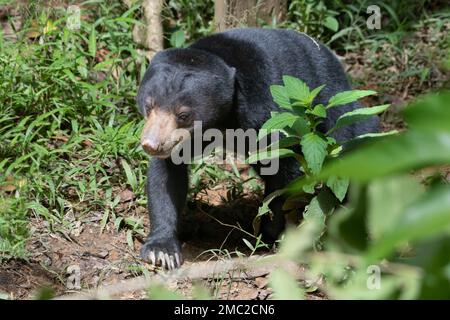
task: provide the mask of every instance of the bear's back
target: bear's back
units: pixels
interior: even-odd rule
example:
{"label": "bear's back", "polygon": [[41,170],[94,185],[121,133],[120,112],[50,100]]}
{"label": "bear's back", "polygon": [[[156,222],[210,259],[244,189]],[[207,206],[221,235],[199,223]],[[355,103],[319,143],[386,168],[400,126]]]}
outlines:
{"label": "bear's back", "polygon": [[[314,102],[326,104],[331,96],[343,91],[351,90],[349,82],[341,64],[335,55],[325,46],[304,33],[300,33],[292,30],[246,28],[244,29],[233,29],[206,37],[194,43],[191,48],[205,50],[220,57],[230,66],[236,68],[237,78],[244,98],[250,105],[245,106],[249,111],[259,115],[254,122],[260,124],[267,118],[270,111],[280,109],[273,102],[269,89],[271,85],[282,84],[282,75],[294,76],[302,80],[312,89],[322,85],[326,85]],[[378,123],[375,118],[365,123],[353,125],[336,131],[335,135],[338,140],[346,140],[358,134],[377,131]],[[346,112],[361,107],[357,102],[336,108],[331,108],[323,129],[326,130],[331,127],[339,116]]]}

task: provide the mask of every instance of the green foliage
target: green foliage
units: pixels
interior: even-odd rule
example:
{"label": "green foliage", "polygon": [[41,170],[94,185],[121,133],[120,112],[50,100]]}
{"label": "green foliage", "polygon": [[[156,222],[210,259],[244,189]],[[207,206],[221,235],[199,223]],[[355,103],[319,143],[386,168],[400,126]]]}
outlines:
{"label": "green foliage", "polygon": [[167,38],[171,47],[181,47],[196,40],[201,37],[210,34],[213,30],[214,6],[214,0],[171,0],[165,2],[164,8],[162,13],[166,38]]}
{"label": "green foliage", "polygon": [[[127,9],[120,2],[104,1],[85,5],[81,8],[85,14],[79,30],[72,30],[66,24],[66,10],[41,6],[30,6],[26,8],[26,24],[18,34],[18,40],[14,42],[0,38],[0,152],[0,233],[2,257],[24,256],[28,211],[47,220],[51,228],[71,228],[71,223],[63,218],[69,209],[77,216],[96,210],[105,211],[104,223],[117,218],[114,212],[118,190],[129,186],[139,202],[143,202],[146,164],[146,157],[139,147],[140,122],[136,112],[135,99],[138,84],[146,65],[146,60],[136,51],[132,36],[133,26],[137,23],[138,7]],[[140,230],[135,227],[131,227],[133,237]]]}
{"label": "green foliage", "polygon": [[[281,245],[280,254],[291,252],[288,256],[291,260],[297,252],[295,260],[309,265],[309,280],[316,281],[322,277],[326,278],[326,285],[320,288],[331,298],[344,299],[446,299],[450,294],[450,258],[448,251],[450,240],[450,189],[447,182],[439,181],[427,186],[420,184],[417,178],[410,174],[411,169],[421,169],[433,165],[447,165],[450,160],[448,156],[450,125],[447,115],[450,92],[442,92],[425,97],[407,108],[404,114],[410,125],[409,130],[398,135],[386,137],[376,143],[365,145],[328,163],[316,175],[301,177],[291,185],[290,190],[295,194],[302,192],[303,188],[315,181],[328,179],[331,184],[335,184],[335,176],[341,176],[354,183],[349,194],[349,202],[329,218],[326,233],[322,233],[321,222],[316,219],[307,219],[297,230],[289,232]],[[316,246],[307,245],[298,251],[292,249],[300,246],[296,242],[303,237],[313,238],[323,249],[319,252],[312,250]],[[389,160],[382,159],[380,155],[386,156]],[[289,288],[283,285],[282,291]]]}
{"label": "green foliage", "polygon": [[328,33],[339,31],[339,23],[336,17],[338,16],[338,12],[333,10],[321,0],[294,0],[289,2],[287,21],[287,28],[294,29],[306,33],[312,36],[320,38]]}
{"label": "green foliage", "polygon": [[[317,175],[321,170],[324,163],[328,159],[337,157],[342,149],[342,145],[330,136],[331,133],[340,128],[358,121],[366,120],[370,117],[385,111],[388,105],[369,108],[364,108],[347,112],[340,117],[334,127],[330,129],[328,133],[324,134],[318,131],[318,125],[322,123],[326,117],[328,108],[335,108],[356,101],[361,98],[377,93],[369,90],[353,90],[339,93],[330,98],[327,105],[314,104],[314,99],[325,86],[321,86],[312,90],[302,80],[289,76],[283,76],[283,86],[275,85],[270,88],[274,101],[282,108],[289,112],[274,112],[269,120],[264,123],[259,134],[260,139],[272,131],[279,131],[285,136],[265,149],[251,155],[246,161],[253,163],[259,160],[274,158],[293,157],[297,159],[301,170],[308,177]],[[339,201],[344,199],[348,185],[348,180],[333,176],[328,179],[316,181],[302,189],[309,193],[314,193],[314,188],[324,184],[329,187]],[[301,155],[286,147],[300,146],[301,150]],[[267,200],[274,198],[269,196]]]}
{"label": "green foliage", "polygon": [[0,262],[5,259],[8,259],[12,257],[25,257],[25,251],[24,246],[29,234],[28,229],[28,221],[26,215],[26,209],[23,199],[17,198],[8,198],[0,197]]}

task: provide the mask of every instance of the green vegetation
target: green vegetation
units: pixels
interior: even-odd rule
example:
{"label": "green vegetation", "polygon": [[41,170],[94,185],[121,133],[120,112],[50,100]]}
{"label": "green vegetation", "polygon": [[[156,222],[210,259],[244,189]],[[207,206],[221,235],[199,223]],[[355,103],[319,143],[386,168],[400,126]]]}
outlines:
{"label": "green vegetation", "polygon": [[[274,101],[287,112],[273,112],[270,119],[263,125],[259,136],[261,138],[271,132],[277,131],[283,134],[283,138],[264,149],[259,151],[248,158],[248,163],[275,158],[294,157],[299,163],[300,170],[304,175],[306,179],[311,179],[320,173],[324,163],[338,157],[343,152],[343,145],[354,145],[363,141],[377,139],[397,132],[370,133],[357,137],[351,141],[344,141],[339,143],[330,135],[335,131],[347,125],[366,120],[386,110],[390,105],[384,105],[367,108],[362,108],[345,113],[338,119],[334,127],[324,134],[319,131],[318,127],[327,116],[327,111],[376,93],[369,90],[354,90],[341,92],[330,98],[327,105],[313,103],[316,97],[325,86],[321,86],[311,90],[302,80],[289,76],[283,76],[284,86],[275,85],[270,88]],[[330,214],[338,203],[342,202],[346,195],[349,182],[347,178],[331,175],[322,180],[310,180],[310,183],[303,185],[303,192],[290,197],[284,206],[284,210],[291,210],[304,209],[303,216],[306,220],[318,218],[322,208],[326,208],[326,214]],[[258,216],[269,213],[268,203],[280,194],[277,190],[264,201]],[[314,195],[322,186],[326,186],[315,196],[309,197],[305,194]],[[291,147],[298,147],[302,152],[296,152]],[[321,218],[325,218],[324,214]]]}
{"label": "green vegetation", "polygon": [[146,157],[139,147],[140,122],[135,105],[135,97],[139,80],[146,67],[146,61],[136,51],[131,34],[137,7],[127,10],[119,4],[105,4],[90,6],[88,13],[100,18],[91,22],[83,20],[80,30],[70,30],[66,24],[65,11],[28,9],[28,25],[21,29],[17,43],[0,38],[0,141],[0,207],[5,208],[0,217],[0,241],[1,259],[17,256],[25,257],[24,242],[27,234],[26,215],[45,218],[52,230],[71,229],[64,218],[68,211],[81,218],[94,210],[104,211],[105,203],[108,208],[105,212],[104,220],[115,219],[114,208],[117,189],[131,188],[139,203],[145,203],[144,192]]}
{"label": "green vegetation", "polygon": [[[306,210],[311,212],[299,228],[288,233],[281,245],[279,258],[291,259],[308,265],[308,274],[310,281],[304,289],[315,290],[319,287],[332,298],[347,299],[446,299],[450,294],[450,257],[448,253],[450,242],[450,188],[447,180],[438,173],[425,184],[409,172],[432,166],[450,164],[450,117],[448,105],[450,95],[449,91],[425,97],[407,108],[403,114],[410,128],[402,134],[386,137],[376,143],[370,143],[331,162],[312,177],[305,176],[292,183],[288,190],[291,194],[300,194],[305,186],[337,176],[351,180],[350,202],[331,215],[328,202],[320,203],[320,193],[318,204],[311,201]],[[280,285],[283,279],[274,277],[275,287],[285,292],[294,292],[289,298],[302,298],[302,294],[295,295],[295,291],[287,291],[287,286]],[[329,220],[326,229],[323,223],[325,219]],[[291,277],[285,273],[283,277]]]}

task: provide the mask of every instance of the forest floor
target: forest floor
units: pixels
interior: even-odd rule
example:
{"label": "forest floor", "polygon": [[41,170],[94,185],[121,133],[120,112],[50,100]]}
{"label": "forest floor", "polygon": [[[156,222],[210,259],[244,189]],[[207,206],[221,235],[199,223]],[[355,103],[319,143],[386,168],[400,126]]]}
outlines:
{"label": "forest floor", "polygon": [[[0,265],[0,292],[7,292],[11,299],[26,299],[40,296],[42,289],[51,289],[56,296],[74,292],[68,289],[67,284],[69,280],[67,270],[79,267],[81,279],[81,287],[85,290],[118,283],[137,276],[162,271],[145,263],[139,258],[139,249],[145,237],[135,239],[131,248],[124,230],[118,230],[109,222],[101,233],[101,213],[97,213],[78,223],[78,228],[73,229],[68,233],[49,229],[44,220],[33,217],[29,223],[34,228],[33,236],[28,240],[27,249],[30,254],[28,261],[13,260],[8,263]],[[237,251],[247,255],[251,254],[251,250],[242,242],[242,237],[249,238],[241,229],[253,234],[252,221],[257,212],[262,199],[260,194],[255,194],[254,190],[245,190],[237,199],[227,200],[229,188],[225,182],[220,182],[210,190],[199,193],[194,201],[189,203],[181,224],[180,231],[184,240],[182,248],[185,261],[183,266],[188,266],[201,261],[218,261]],[[203,283],[212,296],[219,299],[251,299],[264,300],[270,297],[271,291],[266,277],[262,276],[250,279],[234,280],[221,279],[209,280]],[[121,204],[127,215],[143,216],[145,231],[150,227],[145,207],[133,205],[131,191],[125,191]],[[192,297],[193,282],[183,279],[171,284],[169,288],[188,297]],[[113,298],[126,299],[143,299],[149,295],[144,289],[125,293]],[[309,295],[310,299],[323,299],[323,294],[316,292]],[[241,168],[242,176],[245,177],[247,169]]]}

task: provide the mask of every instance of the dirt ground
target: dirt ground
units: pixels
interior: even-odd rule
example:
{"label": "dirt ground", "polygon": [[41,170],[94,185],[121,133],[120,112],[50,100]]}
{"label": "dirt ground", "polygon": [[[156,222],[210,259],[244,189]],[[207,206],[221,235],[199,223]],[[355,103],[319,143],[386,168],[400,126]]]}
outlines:
{"label": "dirt ground", "polygon": [[[85,219],[76,221],[77,226],[70,234],[55,230],[50,230],[44,221],[35,217],[29,221],[34,233],[27,243],[27,249],[30,254],[28,261],[13,260],[0,266],[0,293],[11,299],[30,299],[42,296],[43,289],[51,289],[56,296],[77,292],[71,287],[73,270],[79,270],[81,288],[85,290],[118,283],[145,274],[149,274],[162,271],[139,260],[139,249],[145,237],[136,237],[132,249],[126,238],[126,231],[116,229],[112,223],[108,223],[105,229],[101,232],[101,213],[94,213]],[[225,200],[227,191],[225,184],[220,184],[212,189],[198,195],[195,202],[190,202],[181,222],[181,237],[184,241],[182,247],[185,260],[184,267],[200,261],[216,261],[225,254],[226,250],[231,253],[237,250],[248,255],[251,251],[242,241],[243,236],[250,240],[250,237],[239,230],[229,226],[236,226],[252,233],[252,219],[257,213],[262,197],[247,189],[241,197],[230,202]],[[239,281],[223,279],[221,281],[205,280],[201,285],[214,297],[220,299],[251,299],[264,300],[270,297],[272,292],[268,286],[268,279],[263,277]],[[174,284],[169,285],[170,289],[182,294],[188,298],[192,297],[192,282],[181,280]],[[128,211],[129,215],[143,217],[146,231],[150,227],[145,207],[138,207]],[[142,290],[127,293],[113,298],[126,299],[143,299],[148,297],[147,292]],[[318,292],[309,294],[310,299],[322,299],[323,295]],[[221,249],[222,252],[211,253],[209,249]],[[133,208],[130,200],[129,207]]]}

